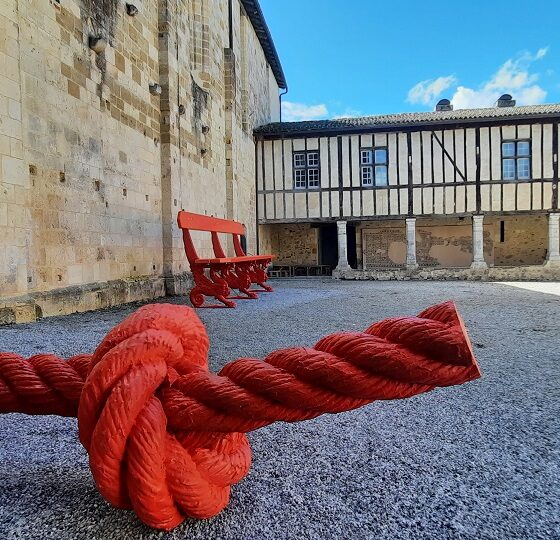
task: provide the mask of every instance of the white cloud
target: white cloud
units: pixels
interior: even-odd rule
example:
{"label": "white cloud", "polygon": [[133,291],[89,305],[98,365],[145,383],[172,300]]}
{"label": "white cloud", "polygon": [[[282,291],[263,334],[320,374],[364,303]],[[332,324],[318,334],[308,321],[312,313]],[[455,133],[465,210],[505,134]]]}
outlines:
{"label": "white cloud", "polygon": [[519,105],[526,105],[542,103],[546,99],[547,92],[540,86],[536,84],[539,78],[538,74],[529,72],[531,63],[541,59],[547,54],[548,48],[541,48],[534,55],[526,52],[513,59],[508,59],[491,78],[476,89],[463,86],[457,88],[451,100],[456,109],[487,107],[492,107],[501,94],[510,93]]}
{"label": "white cloud", "polygon": [[311,105],[287,101],[282,101],[282,121],[297,121],[312,120],[327,117],[328,113],[327,107],[323,104]]}
{"label": "white cloud", "polygon": [[535,59],[540,59],[544,57],[547,53],[549,48],[547,47],[546,47],[538,50],[535,56]]}
{"label": "white cloud", "polygon": [[425,105],[429,105],[447,89],[455,85],[459,81],[452,75],[422,81],[418,83],[409,90],[407,100],[411,103],[420,103]]}
{"label": "white cloud", "polygon": [[512,94],[518,105],[525,105],[542,103],[546,98],[547,92],[538,84],[539,74],[530,72],[531,64],[545,57],[548,51],[548,47],[538,49],[534,54],[527,52],[521,53],[515,58],[510,58],[493,74],[491,78],[475,88],[459,85],[455,76],[451,75],[423,81],[412,87],[408,93],[407,102],[432,106],[445,90],[456,86],[451,101],[455,109],[492,107],[501,94],[507,93]]}

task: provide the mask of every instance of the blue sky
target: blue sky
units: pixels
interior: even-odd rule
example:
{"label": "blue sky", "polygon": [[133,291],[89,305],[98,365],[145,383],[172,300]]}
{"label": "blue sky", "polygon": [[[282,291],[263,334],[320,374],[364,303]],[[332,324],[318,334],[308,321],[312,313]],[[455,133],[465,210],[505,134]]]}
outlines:
{"label": "blue sky", "polygon": [[261,5],[279,53],[290,91],[284,98],[283,121],[430,110],[441,97],[450,98],[456,108],[492,106],[501,93],[511,93],[519,105],[560,102],[560,2],[556,0],[464,0],[460,2],[433,0],[393,0],[386,2],[371,0],[261,0]]}

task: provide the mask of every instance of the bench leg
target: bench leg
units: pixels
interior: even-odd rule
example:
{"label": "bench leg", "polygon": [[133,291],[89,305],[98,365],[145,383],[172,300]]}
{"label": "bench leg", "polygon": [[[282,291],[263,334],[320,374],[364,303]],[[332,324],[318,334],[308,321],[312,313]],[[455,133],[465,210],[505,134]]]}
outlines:
{"label": "bench leg", "polygon": [[255,299],[259,297],[256,293],[249,290],[251,284],[251,280],[248,272],[244,269],[242,265],[237,265],[233,268],[229,267],[221,270],[220,275],[226,282],[230,288],[240,290],[238,291],[244,295],[228,296],[232,299]]}
{"label": "bench leg", "polygon": [[[202,267],[194,267],[192,269],[195,286],[191,291],[189,297],[194,307],[229,307],[233,308],[237,305],[226,297],[230,294],[230,290],[226,282],[218,276],[217,277],[211,268],[210,272],[212,279],[210,279],[206,276]],[[223,306],[219,304],[209,305],[204,305],[205,300],[205,296],[211,296],[223,304]]]}
{"label": "bench leg", "polygon": [[268,279],[267,271],[266,270],[266,266],[259,264],[255,264],[253,271],[252,282],[259,286],[263,289],[263,292],[273,292],[273,288],[265,283]]}

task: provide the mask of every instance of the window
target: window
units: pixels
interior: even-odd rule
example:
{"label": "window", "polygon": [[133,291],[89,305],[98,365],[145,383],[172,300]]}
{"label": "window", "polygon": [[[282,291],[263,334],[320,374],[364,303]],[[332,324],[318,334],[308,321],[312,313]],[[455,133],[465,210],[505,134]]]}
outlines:
{"label": "window", "polygon": [[320,187],[320,175],[319,162],[320,164],[319,152],[315,151],[300,152],[302,151],[293,153],[294,181],[294,185],[296,189],[315,189]]}
{"label": "window", "polygon": [[388,186],[388,155],[387,148],[383,147],[377,147],[379,148],[365,149],[361,149],[360,153],[361,175],[361,180],[362,186]]}
{"label": "window", "polygon": [[531,177],[531,152],[530,141],[526,140],[518,140],[514,141],[502,141],[502,180],[529,180]]}

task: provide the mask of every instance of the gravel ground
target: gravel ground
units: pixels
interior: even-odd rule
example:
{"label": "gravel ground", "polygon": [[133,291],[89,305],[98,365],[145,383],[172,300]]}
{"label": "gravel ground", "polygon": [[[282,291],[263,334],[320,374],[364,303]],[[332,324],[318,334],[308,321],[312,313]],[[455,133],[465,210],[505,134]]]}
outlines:
{"label": "gravel ground", "polygon": [[[362,329],[372,322],[392,315],[414,314],[433,303],[454,298],[467,324],[483,373],[483,379],[456,388],[442,389],[404,401],[376,403],[356,411],[292,425],[279,423],[250,434],[255,461],[248,477],[233,488],[230,506],[218,516],[208,521],[187,521],[170,533],[160,533],[143,526],[131,512],[113,509],[96,492],[88,469],[86,455],[78,440],[75,420],[11,414],[0,416],[0,539],[236,539],[392,539],[560,539],[560,481],[559,476],[560,384],[560,297],[545,285],[538,291],[491,283],[441,282],[335,282],[328,280],[275,280],[276,292],[254,301],[240,302],[237,310],[198,310],[212,338],[211,367],[215,370],[238,356],[261,356],[283,346],[310,344],[331,331]],[[136,305],[118,309],[46,319],[37,323],[0,329],[0,349],[31,355],[39,351],[52,351],[64,356],[92,351],[108,329],[128,315]]]}

